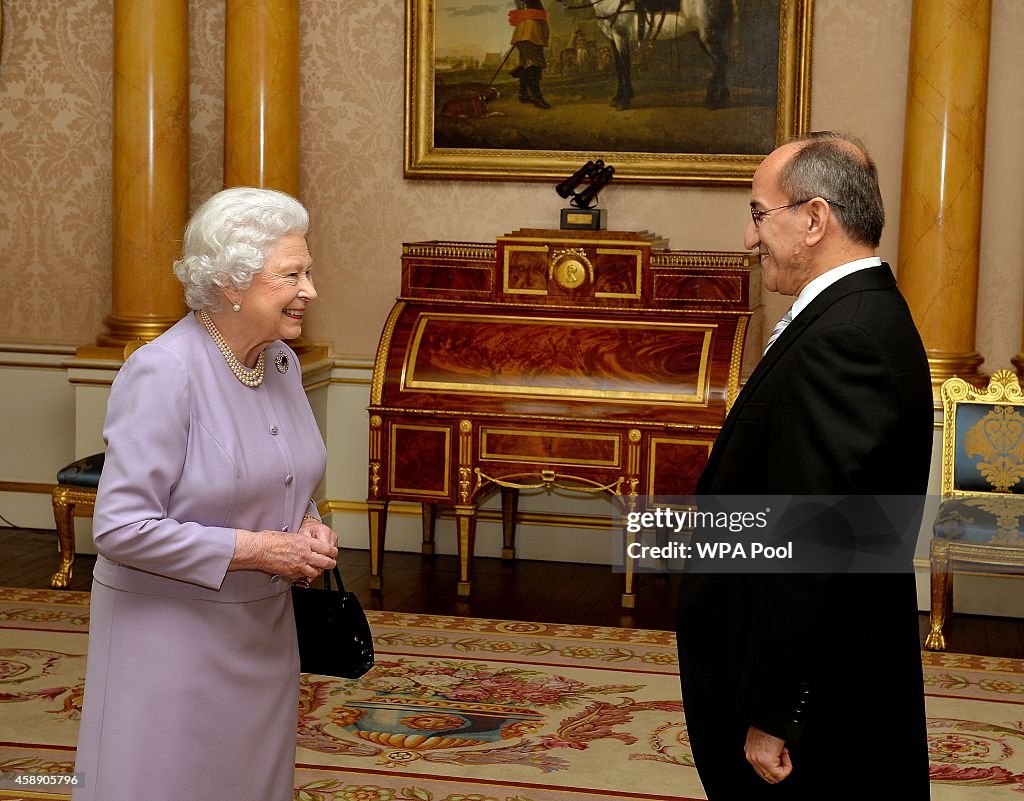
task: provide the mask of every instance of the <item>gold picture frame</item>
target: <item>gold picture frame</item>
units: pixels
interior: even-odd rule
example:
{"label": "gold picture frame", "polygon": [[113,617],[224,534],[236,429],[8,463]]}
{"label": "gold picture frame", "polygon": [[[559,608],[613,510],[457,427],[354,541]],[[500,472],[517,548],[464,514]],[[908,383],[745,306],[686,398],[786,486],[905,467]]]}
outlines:
{"label": "gold picture frame", "polygon": [[[406,0],[406,96],[404,174],[408,178],[537,181],[563,178],[588,160],[601,159],[615,167],[616,182],[687,185],[748,185],[758,164],[776,145],[808,129],[810,114],[810,64],[813,0],[726,0],[735,11],[730,34],[731,72],[725,80],[732,93],[722,108],[709,108],[711,91],[702,84],[715,70],[695,35],[649,46],[650,58],[641,66],[633,62],[634,99],[626,110],[611,108],[599,93],[611,94],[616,84],[616,68],[606,64],[611,46],[588,3],[577,0],[542,0],[552,26],[542,84],[552,108],[546,110],[516,98],[516,80],[509,74],[517,59],[508,19],[493,19],[518,5],[512,1],[481,3],[477,0]],[[565,71],[567,18],[576,41],[588,42],[596,57],[588,74],[583,69],[585,51],[580,54],[578,72]],[[500,97],[475,100],[488,85],[499,89]],[[505,24],[503,49],[495,53],[500,24]],[[454,55],[461,52],[486,51],[483,58]],[[648,30],[659,26],[658,14],[648,17]],[[614,0],[620,7],[632,5],[632,0]],[[487,19],[473,20],[471,16],[489,13]]]}

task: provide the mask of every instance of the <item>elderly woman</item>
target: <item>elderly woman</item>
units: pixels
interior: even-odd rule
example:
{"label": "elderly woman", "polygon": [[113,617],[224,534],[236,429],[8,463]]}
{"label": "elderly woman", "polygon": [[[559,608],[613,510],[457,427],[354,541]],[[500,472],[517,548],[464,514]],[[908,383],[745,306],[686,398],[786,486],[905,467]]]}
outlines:
{"label": "elderly woman", "polygon": [[290,801],[293,797],[299,665],[290,591],[292,582],[311,580],[335,565],[337,534],[321,523],[311,497],[325,473],[325,447],[303,389],[298,361],[284,341],[299,336],[306,308],[316,297],[305,236],[309,216],[300,203],[280,191],[235,187],[216,194],[197,210],[186,228],[182,258],[174,265],[192,312],[126,361],[111,389],[105,425],[106,457],[95,510],[94,539],[99,556],[94,570],[87,675],[76,769],[83,776],[74,801]]}

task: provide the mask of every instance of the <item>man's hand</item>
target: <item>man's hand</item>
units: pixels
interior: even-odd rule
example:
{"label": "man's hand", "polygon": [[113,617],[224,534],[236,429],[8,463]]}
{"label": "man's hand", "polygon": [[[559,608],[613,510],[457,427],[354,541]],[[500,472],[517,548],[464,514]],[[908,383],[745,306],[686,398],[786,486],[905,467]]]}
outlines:
{"label": "man's hand", "polygon": [[788,750],[783,739],[776,737],[754,727],[750,726],[746,737],[745,750],[746,759],[761,778],[768,783],[773,784],[780,782],[791,774],[793,767]]}

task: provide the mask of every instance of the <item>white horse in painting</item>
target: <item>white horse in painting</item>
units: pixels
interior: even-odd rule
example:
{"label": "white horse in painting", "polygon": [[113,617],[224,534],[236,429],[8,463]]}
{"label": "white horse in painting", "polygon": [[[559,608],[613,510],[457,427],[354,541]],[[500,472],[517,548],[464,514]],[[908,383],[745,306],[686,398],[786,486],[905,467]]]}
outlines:
{"label": "white horse in painting", "polygon": [[674,40],[692,32],[715,66],[705,97],[705,106],[711,110],[727,106],[729,95],[726,79],[729,62],[729,42],[735,14],[733,0],[617,0],[557,0],[561,5],[570,10],[593,9],[602,32],[611,41],[618,82],[617,93],[610,104],[621,110],[628,109],[634,96],[631,78],[631,49],[635,43],[643,45],[655,41]]}

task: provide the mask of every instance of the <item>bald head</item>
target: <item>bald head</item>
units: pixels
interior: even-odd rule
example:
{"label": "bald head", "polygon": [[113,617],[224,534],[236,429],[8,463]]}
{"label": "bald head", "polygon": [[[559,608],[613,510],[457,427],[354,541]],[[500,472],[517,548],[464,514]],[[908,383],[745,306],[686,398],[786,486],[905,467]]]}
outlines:
{"label": "bald head", "polygon": [[780,147],[768,158],[780,158],[778,178],[780,188],[791,201],[812,197],[821,197],[831,201],[832,213],[850,239],[859,244],[877,249],[885,221],[885,215],[878,183],[877,169],[862,143],[855,138],[829,131],[811,133]]}

